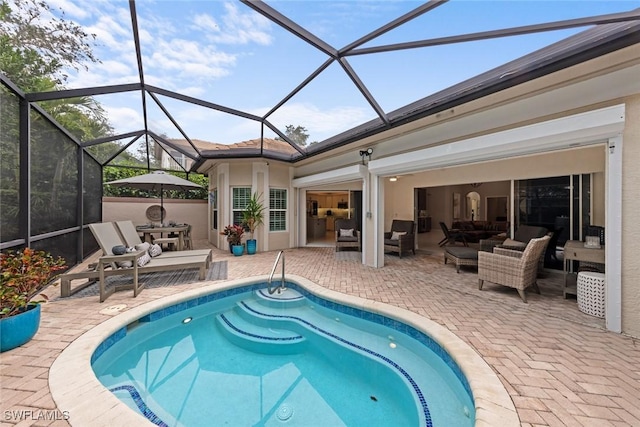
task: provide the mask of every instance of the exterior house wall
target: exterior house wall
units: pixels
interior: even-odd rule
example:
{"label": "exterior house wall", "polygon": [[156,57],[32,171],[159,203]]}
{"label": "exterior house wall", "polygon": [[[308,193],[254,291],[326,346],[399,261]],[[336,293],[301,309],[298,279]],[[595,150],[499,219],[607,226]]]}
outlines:
{"label": "exterior house wall", "polygon": [[[291,242],[297,233],[296,223],[297,215],[295,190],[294,192],[291,186],[291,167],[287,165],[269,162],[269,178],[268,189],[287,189],[287,205],[288,211],[286,231],[278,231],[268,232],[269,238],[269,250],[280,250],[288,248],[292,246]],[[269,209],[269,195],[267,191],[264,204],[267,210]],[[268,231],[269,225],[265,217],[265,226]]]}
{"label": "exterior house wall", "polygon": [[[294,205],[293,192],[291,186],[290,166],[282,163],[247,160],[243,162],[234,162],[218,164],[209,171],[210,190],[217,188],[218,192],[218,230],[211,230],[209,234],[209,241],[217,247],[224,248],[227,244],[224,236],[218,234],[226,225],[231,223],[232,187],[252,187],[252,192],[262,196],[261,200],[265,207],[264,224],[257,228],[254,237],[257,241],[258,250],[277,250],[291,247],[291,235],[295,229]],[[289,215],[287,219],[287,231],[269,232],[269,188],[282,188],[288,190]]]}
{"label": "exterior house wall", "polygon": [[623,136],[622,201],[622,269],[621,273],[622,287],[622,331],[634,336],[640,336],[640,289],[640,230],[635,223],[640,211],[640,197],[638,197],[638,186],[640,182],[640,169],[637,164],[640,157],[640,96],[627,98],[626,107],[625,128]]}
{"label": "exterior house wall", "polygon": [[[166,217],[166,221],[173,220],[178,223],[185,223],[193,225],[191,234],[193,239],[207,239],[208,222],[207,219],[208,206],[206,200],[165,199],[163,205],[167,213]],[[146,211],[150,206],[159,205],[159,200],[155,199],[143,198],[104,197],[102,202],[103,218],[104,222],[127,220],[131,220],[136,225],[142,225],[151,222],[146,216]]]}

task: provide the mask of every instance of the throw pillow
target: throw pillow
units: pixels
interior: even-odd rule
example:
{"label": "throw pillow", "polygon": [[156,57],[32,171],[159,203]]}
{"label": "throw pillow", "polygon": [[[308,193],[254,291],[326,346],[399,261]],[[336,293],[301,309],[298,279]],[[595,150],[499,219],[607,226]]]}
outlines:
{"label": "throw pillow", "polygon": [[135,246],[136,251],[147,251],[150,249],[151,245],[150,243],[146,242],[145,242]]}
{"label": "throw pillow", "polygon": [[121,255],[125,254],[127,250],[126,246],[122,245],[117,245],[112,247],[112,253],[115,255]]}
{"label": "throw pillow", "polygon": [[148,252],[146,252],[141,256],[139,257],[137,262],[139,267],[141,267],[145,265],[151,261],[151,258]]}
{"label": "throw pillow", "polygon": [[148,251],[148,252],[151,257],[155,257],[161,254],[162,253],[162,249],[160,245],[158,244],[153,244],[155,245],[151,245]]}
{"label": "throw pillow", "polygon": [[392,233],[391,240],[399,240],[400,237],[406,235],[407,233],[408,232],[403,232],[393,231]]}
{"label": "throw pillow", "polygon": [[354,229],[340,229],[339,237],[353,237],[354,235]]}
{"label": "throw pillow", "polygon": [[129,260],[128,261],[124,261],[116,262],[116,265],[120,268],[130,268],[133,266],[133,262]]}

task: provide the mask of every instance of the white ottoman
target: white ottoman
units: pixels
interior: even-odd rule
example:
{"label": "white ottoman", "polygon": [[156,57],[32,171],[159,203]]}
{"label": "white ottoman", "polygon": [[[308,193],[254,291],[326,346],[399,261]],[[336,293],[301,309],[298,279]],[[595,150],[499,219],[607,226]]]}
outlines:
{"label": "white ottoman", "polygon": [[601,318],[605,318],[605,274],[596,272],[579,272],[577,278],[577,302],[579,310],[587,314]]}

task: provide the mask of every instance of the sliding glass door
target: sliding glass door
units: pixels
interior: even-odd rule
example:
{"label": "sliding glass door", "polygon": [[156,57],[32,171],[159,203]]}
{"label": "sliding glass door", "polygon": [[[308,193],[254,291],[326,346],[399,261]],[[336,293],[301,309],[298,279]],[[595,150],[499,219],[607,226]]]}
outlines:
{"label": "sliding glass door", "polygon": [[581,175],[574,175],[514,181],[514,190],[515,210],[514,214],[515,228],[522,225],[542,226],[558,234],[557,247],[563,247],[567,240],[579,240],[583,238],[584,230],[590,223],[592,205],[591,192],[591,175],[586,173]]}

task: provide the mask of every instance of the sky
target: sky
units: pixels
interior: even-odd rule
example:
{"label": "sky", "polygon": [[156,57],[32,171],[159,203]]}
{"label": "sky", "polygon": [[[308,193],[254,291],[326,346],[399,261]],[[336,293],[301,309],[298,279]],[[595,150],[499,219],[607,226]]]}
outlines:
{"label": "sky", "polygon": [[[146,83],[259,116],[266,114],[326,60],[327,56],[237,1],[137,0],[136,5]],[[583,30],[583,28],[537,34],[349,57],[348,62],[386,113]],[[640,0],[493,1],[453,0],[363,45],[367,47],[626,11],[640,7]],[[70,73],[67,88],[89,87],[139,82],[128,0],[46,0],[52,8],[64,10],[66,16],[97,36],[94,51],[101,63],[89,65],[89,69]],[[298,94],[269,116],[268,120],[283,132],[288,124],[305,126],[310,135],[309,141],[320,141],[377,117],[375,112],[338,64],[333,63]],[[340,1],[285,0],[265,2],[333,47],[339,49],[417,7],[422,2],[394,0],[346,0]],[[173,116],[190,138],[227,144],[260,137],[260,123],[160,96],[160,101]],[[95,97],[106,111],[116,134],[144,129],[141,95],[137,92]],[[151,98],[147,98],[150,130],[174,138],[183,137]],[[270,130],[265,137],[276,136]]]}

